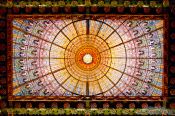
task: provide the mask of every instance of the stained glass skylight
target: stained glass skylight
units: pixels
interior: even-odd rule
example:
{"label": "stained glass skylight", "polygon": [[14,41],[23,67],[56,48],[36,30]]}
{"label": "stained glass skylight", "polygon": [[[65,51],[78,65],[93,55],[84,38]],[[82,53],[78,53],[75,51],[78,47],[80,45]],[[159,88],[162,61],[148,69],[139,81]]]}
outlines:
{"label": "stained glass skylight", "polygon": [[59,19],[21,19],[17,18],[13,20],[12,24],[13,34],[12,32],[13,45],[13,56],[12,54],[13,70],[13,96],[79,96],[77,95],[89,96],[162,96],[163,78],[164,65],[163,64],[163,38],[163,20],[156,20],[128,19],[124,16],[119,19],[111,18],[96,19],[87,18],[81,19],[77,18],[67,19],[69,18]]}

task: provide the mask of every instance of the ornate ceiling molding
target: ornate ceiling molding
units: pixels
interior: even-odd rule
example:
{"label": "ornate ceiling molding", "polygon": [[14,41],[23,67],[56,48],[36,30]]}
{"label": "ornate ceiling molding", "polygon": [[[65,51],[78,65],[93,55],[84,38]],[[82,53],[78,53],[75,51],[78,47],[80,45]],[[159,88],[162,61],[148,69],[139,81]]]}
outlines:
{"label": "ornate ceiling molding", "polygon": [[107,0],[99,0],[92,1],[88,0],[82,1],[84,0],[65,0],[67,1],[62,0],[55,2],[57,1],[33,1],[31,2],[27,1],[23,1],[15,2],[12,0],[10,0],[6,2],[0,4],[0,8],[3,9],[0,13],[6,13],[8,8],[13,10],[13,13],[21,13],[21,9],[25,10],[24,11],[23,13],[33,13],[33,11],[40,13],[64,13],[62,12],[69,13],[87,13],[85,14],[94,13],[101,13],[102,9],[104,13],[124,13],[122,12],[133,13],[142,12],[147,14],[151,12],[152,9],[154,9],[157,14],[159,14],[163,12],[164,10],[165,9],[169,7],[169,2],[168,0],[158,1],[138,1],[132,0],[134,1],[129,0],[123,1],[111,0],[113,1]]}

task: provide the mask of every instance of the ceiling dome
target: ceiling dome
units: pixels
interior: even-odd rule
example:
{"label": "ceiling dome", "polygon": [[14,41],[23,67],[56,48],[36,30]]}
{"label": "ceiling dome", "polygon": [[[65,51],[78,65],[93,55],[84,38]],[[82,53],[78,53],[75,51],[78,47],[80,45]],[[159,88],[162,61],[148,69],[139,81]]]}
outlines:
{"label": "ceiling dome", "polygon": [[89,96],[93,95],[108,96],[160,96],[162,95],[163,51],[163,20],[134,20],[122,18],[118,19],[99,19],[95,20],[90,18],[78,19],[80,18],[66,19],[50,19],[41,20],[43,19],[34,20],[28,19],[24,20],[20,19],[15,19],[13,22],[13,67],[14,72],[13,79],[13,85],[14,89],[13,94],[17,96],[23,95],[42,96],[75,96],[80,95]]}

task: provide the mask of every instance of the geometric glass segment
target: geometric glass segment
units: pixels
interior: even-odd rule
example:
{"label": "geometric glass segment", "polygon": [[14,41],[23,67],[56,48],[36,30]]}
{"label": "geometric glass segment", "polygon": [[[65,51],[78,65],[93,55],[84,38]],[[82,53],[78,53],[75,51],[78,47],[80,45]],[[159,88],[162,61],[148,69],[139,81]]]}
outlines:
{"label": "geometric glass segment", "polygon": [[77,18],[67,19],[69,18],[59,19],[21,19],[17,18],[12,20],[12,53],[12,67],[13,73],[12,80],[13,96],[80,96],[78,95],[86,96],[162,96],[163,92],[163,87],[164,59],[163,50],[164,46],[163,41],[164,39],[163,20],[157,20],[127,19],[126,18],[114,19],[107,18],[103,19],[96,19],[87,18],[81,19]]}

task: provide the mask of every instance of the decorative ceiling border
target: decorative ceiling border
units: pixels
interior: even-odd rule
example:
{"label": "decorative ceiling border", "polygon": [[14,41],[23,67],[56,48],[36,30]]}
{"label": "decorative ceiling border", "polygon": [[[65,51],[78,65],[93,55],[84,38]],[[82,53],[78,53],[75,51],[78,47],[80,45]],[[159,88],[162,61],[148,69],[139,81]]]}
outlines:
{"label": "decorative ceiling border", "polygon": [[[93,13],[102,14],[106,13],[104,10],[109,8],[104,5],[99,7],[100,2],[94,3],[90,3],[92,4],[86,6],[85,3],[81,4],[78,1],[78,5],[74,7],[73,6],[67,7],[67,2],[61,0],[65,3],[62,7],[58,5],[59,1],[55,6],[52,1],[52,6],[48,7],[44,7],[44,12],[41,9],[39,12],[39,3],[37,7],[34,7],[27,2],[23,7],[15,7],[23,2],[12,2],[15,0],[6,0],[9,2],[0,2],[0,110],[0,114],[4,115],[11,114],[25,114],[34,115],[38,114],[67,115],[67,114],[74,115],[78,114],[103,115],[105,114],[110,115],[116,114],[119,115],[125,115],[129,114],[132,115],[146,115],[159,113],[164,115],[170,115],[175,114],[173,109],[175,108],[175,75],[174,77],[175,71],[175,6],[173,0],[169,1],[170,0],[163,0],[159,2],[156,1],[157,6],[151,7],[150,3],[156,3],[154,2],[150,2],[145,4],[145,2],[134,2],[134,6],[132,2],[127,2],[121,4],[120,6],[117,1],[112,3],[118,3],[115,7],[110,4],[110,13],[107,9],[107,13],[126,14],[130,13],[142,15],[149,14],[153,15],[158,14],[169,14],[169,21],[168,19],[169,24],[168,28],[169,32],[167,36],[168,40],[167,39],[168,45],[168,85],[168,96],[167,101],[150,101],[146,100],[140,101],[135,100],[133,101],[127,101],[125,100],[120,102],[118,101],[88,101],[90,100],[72,102],[68,101],[58,102],[37,102],[33,101],[29,102],[25,101],[19,102],[8,102],[7,95],[8,95],[7,91],[7,66],[6,68],[7,62],[6,63],[7,57],[7,20],[6,18],[7,14],[29,14],[38,13],[42,15],[43,13],[72,13],[72,12],[79,13],[86,13],[84,14]],[[130,10],[137,8],[136,12]],[[143,3],[139,8],[138,3]],[[150,109],[154,110],[151,114]],[[11,3],[11,6],[6,5]],[[79,108],[77,109],[70,109],[72,108]],[[96,109],[98,108],[105,108],[103,109]],[[130,3],[127,6],[126,3]],[[71,10],[65,10],[70,8]],[[123,12],[117,12],[121,10]],[[147,14],[146,11],[150,11]],[[107,3],[103,1],[103,3]],[[47,11],[49,8],[49,12]],[[94,107],[96,110],[94,111]],[[112,110],[109,108],[113,108]],[[17,8],[17,10],[14,9]],[[72,11],[68,12],[67,11]]]}
{"label": "decorative ceiling border", "polygon": [[138,0],[110,0],[92,0],[94,1],[88,0],[61,0],[57,1],[53,0],[36,0],[30,1],[32,0],[27,1],[23,0],[22,1],[14,2],[14,0],[6,0],[8,1],[3,3],[0,5],[7,7],[12,7],[16,5],[19,7],[24,7],[28,5],[35,7],[40,6],[50,7],[55,6],[63,7],[68,6],[74,7],[83,5],[87,7],[93,6],[95,5],[100,7],[105,6],[115,7],[119,6],[130,7],[134,6],[143,7],[149,6],[152,7],[168,7],[169,5],[169,0],[163,0],[159,1],[153,0],[149,1],[145,0],[146,1]]}
{"label": "decorative ceiling border", "polygon": [[44,1],[46,0],[38,1],[23,1],[15,2],[12,0],[7,0],[7,2],[1,3],[0,4],[0,9],[1,7],[0,14],[11,13],[57,13],[87,13],[85,14],[92,13],[99,13],[103,12],[108,13],[122,13],[126,12],[129,13],[133,13],[133,14],[141,11],[142,12],[146,14],[149,14],[153,9],[155,13],[158,14],[159,14],[166,11],[165,9],[169,7],[170,5],[169,0],[155,1],[156,0],[150,1],[146,1],[138,0],[140,1],[132,0],[124,0],[126,1],[120,0],[92,0],[94,1],[88,0],[62,0],[55,2],[57,1]]}

